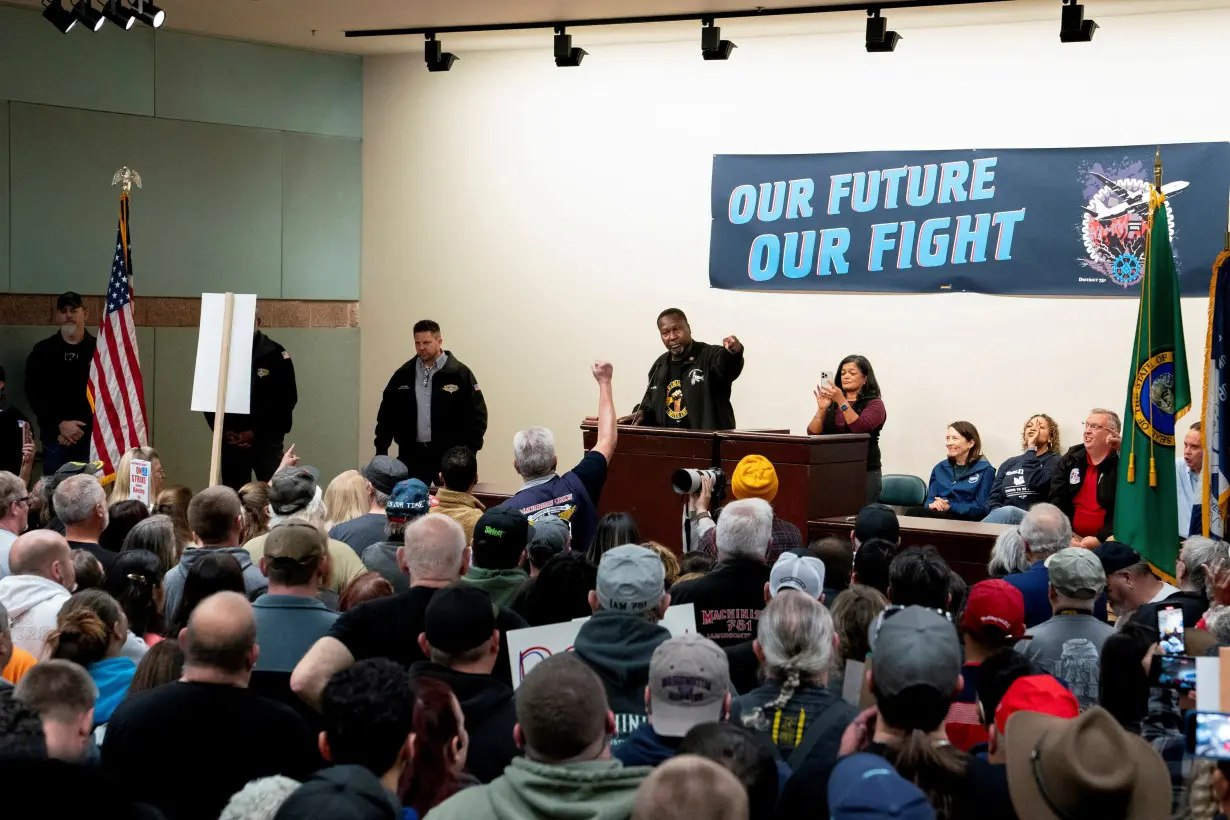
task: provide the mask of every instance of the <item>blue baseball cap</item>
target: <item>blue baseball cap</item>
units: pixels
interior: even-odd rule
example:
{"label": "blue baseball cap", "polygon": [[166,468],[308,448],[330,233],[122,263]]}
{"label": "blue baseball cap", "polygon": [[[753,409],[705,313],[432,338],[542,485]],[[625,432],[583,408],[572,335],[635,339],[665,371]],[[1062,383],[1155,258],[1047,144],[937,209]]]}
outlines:
{"label": "blue baseball cap", "polygon": [[925,794],[917,786],[901,777],[889,762],[883,758],[869,753],[859,753],[840,759],[829,778],[828,799],[831,820],[935,820],[935,812]]}
{"label": "blue baseball cap", "polygon": [[397,522],[406,521],[420,517],[429,511],[430,501],[428,487],[419,479],[409,479],[400,482],[395,485],[386,505],[386,515],[389,520]]}

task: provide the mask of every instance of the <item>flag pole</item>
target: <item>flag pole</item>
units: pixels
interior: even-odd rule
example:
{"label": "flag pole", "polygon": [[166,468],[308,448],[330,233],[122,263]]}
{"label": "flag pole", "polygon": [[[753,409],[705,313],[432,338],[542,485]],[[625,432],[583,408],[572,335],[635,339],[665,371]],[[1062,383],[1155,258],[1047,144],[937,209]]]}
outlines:
{"label": "flag pole", "polygon": [[226,291],[225,298],[220,357],[212,443],[209,486],[217,486],[220,482],[220,461],[228,382],[231,336],[234,307],[234,293]]}
{"label": "flag pole", "polygon": [[[1151,237],[1156,208],[1162,203],[1163,175],[1163,168],[1159,144],[1156,150],[1154,172],[1154,191],[1150,199],[1149,217],[1148,222],[1150,239]],[[1151,434],[1149,440],[1149,487],[1154,488],[1158,486],[1158,482],[1154,448],[1155,442]],[[1152,310],[1149,310],[1149,350],[1151,356],[1153,351],[1151,334]],[[1145,275],[1148,276],[1148,259],[1146,259]]]}

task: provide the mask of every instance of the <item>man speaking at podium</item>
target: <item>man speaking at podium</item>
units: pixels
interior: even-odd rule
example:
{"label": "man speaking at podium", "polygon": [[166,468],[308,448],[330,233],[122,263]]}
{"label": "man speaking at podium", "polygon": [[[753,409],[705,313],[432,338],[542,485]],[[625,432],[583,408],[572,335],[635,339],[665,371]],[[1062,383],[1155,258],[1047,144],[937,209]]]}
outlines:
{"label": "man speaking at podium", "polygon": [[730,400],[731,384],[740,374],[744,365],[743,346],[734,335],[726,337],[721,346],[694,341],[686,315],[678,308],[669,308],[658,315],[657,324],[661,339],[667,351],[655,361],[649,372],[647,389],[643,399],[632,415],[622,418],[619,422],[655,427],[698,430],[726,430],[735,428],[735,414]]}

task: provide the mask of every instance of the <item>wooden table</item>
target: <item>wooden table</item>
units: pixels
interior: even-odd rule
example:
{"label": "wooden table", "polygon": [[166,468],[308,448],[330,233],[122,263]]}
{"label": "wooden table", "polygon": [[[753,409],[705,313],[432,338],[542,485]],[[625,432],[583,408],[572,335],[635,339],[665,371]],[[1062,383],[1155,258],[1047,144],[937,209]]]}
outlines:
{"label": "wooden table", "polygon": [[[903,547],[934,545],[951,567],[970,584],[987,579],[986,567],[995,541],[1001,532],[1012,525],[970,522],[920,517],[899,516],[900,528],[900,540]],[[848,540],[854,526],[854,515],[808,521],[808,540],[831,536],[835,536]]]}

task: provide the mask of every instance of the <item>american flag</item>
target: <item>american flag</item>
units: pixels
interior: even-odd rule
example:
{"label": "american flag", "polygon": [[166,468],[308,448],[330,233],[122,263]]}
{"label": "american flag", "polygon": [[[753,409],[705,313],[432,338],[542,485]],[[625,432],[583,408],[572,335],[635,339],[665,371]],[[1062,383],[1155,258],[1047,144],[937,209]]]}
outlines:
{"label": "american flag", "polygon": [[133,313],[128,215],[129,196],[125,192],[121,197],[116,245],[106,297],[106,304],[89,373],[88,394],[93,413],[91,459],[104,463],[104,480],[114,477],[116,466],[125,452],[132,448],[147,445],[146,418],[143,387]]}

